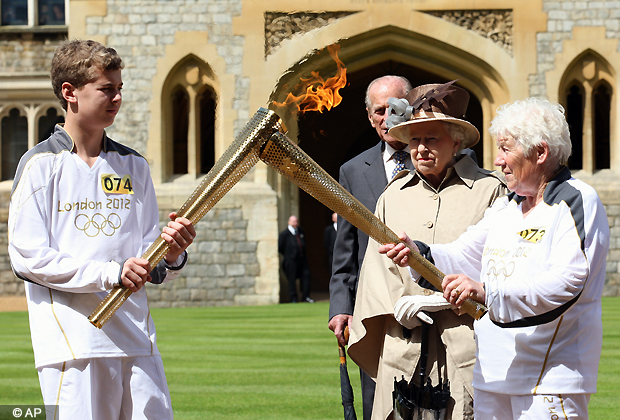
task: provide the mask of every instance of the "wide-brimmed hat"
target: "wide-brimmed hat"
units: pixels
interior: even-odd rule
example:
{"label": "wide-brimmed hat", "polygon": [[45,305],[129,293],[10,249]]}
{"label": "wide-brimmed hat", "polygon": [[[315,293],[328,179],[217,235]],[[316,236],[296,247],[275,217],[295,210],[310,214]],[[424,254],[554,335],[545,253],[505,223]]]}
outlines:
{"label": "wide-brimmed hat", "polygon": [[465,138],[461,144],[461,148],[473,147],[479,140],[480,134],[476,127],[464,119],[469,99],[468,92],[454,84],[456,80],[443,84],[428,84],[419,86],[413,89],[403,99],[389,98],[388,102],[389,108],[389,115],[386,122],[390,135],[399,140],[408,144],[410,140],[410,125],[434,121],[444,121],[458,125],[465,129]]}

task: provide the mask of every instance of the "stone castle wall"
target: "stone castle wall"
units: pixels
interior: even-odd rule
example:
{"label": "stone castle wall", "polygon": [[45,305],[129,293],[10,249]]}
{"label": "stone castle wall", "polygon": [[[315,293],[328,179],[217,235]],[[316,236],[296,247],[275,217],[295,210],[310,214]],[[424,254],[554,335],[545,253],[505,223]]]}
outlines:
{"label": "stone castle wall", "polygon": [[546,84],[545,73],[555,69],[556,54],[561,53],[563,49],[563,42],[572,38],[574,27],[605,27],[606,37],[613,39],[620,39],[620,1],[597,1],[543,0],[543,11],[547,12],[548,19],[546,32],[537,33],[537,65],[538,73],[529,76],[530,95],[541,98],[546,98],[548,94]]}
{"label": "stone castle wall", "polygon": [[606,275],[606,279],[604,293],[605,296],[620,296],[620,212],[620,203],[613,204],[609,204],[605,206],[609,222],[611,236],[609,253],[607,258]]}
{"label": "stone castle wall", "polygon": [[[248,220],[244,219],[243,210],[239,207],[216,208],[208,213],[196,226],[198,242],[189,249],[189,260],[181,278],[161,285],[149,285],[147,290],[152,307],[202,306],[206,304],[216,306],[233,305],[240,296],[250,296],[255,294],[255,278],[260,275],[260,267],[257,257],[258,242],[247,239]],[[161,211],[161,220],[167,219],[168,211]],[[162,227],[166,224],[162,222]]]}
{"label": "stone castle wall", "polygon": [[66,33],[24,34],[0,33],[0,74],[18,74],[49,73],[49,69],[53,55],[59,43],[66,38]]}

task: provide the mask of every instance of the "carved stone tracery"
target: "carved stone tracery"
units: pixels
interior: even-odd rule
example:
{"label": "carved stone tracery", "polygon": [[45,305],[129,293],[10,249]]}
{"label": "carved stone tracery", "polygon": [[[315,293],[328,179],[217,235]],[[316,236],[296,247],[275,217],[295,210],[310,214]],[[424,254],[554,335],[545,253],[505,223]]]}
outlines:
{"label": "carved stone tracery", "polygon": [[293,13],[281,12],[265,12],[264,16],[265,20],[264,28],[265,34],[265,57],[269,56],[280,44],[284,40],[292,38],[296,34],[302,34],[321,27],[326,26],[338,19],[358,12],[352,11],[336,11],[334,12],[297,12]]}
{"label": "carved stone tracery", "polygon": [[465,28],[471,30],[484,37],[490,39],[504,49],[512,56],[513,54],[513,12],[509,9],[502,9],[498,10],[456,10],[426,11],[425,13],[438,17]]}
{"label": "carved stone tracery", "polygon": [[[513,11],[509,9],[488,10],[448,10],[426,11],[423,12],[441,18],[456,25],[463,27],[491,40],[513,56]],[[294,35],[306,33],[312,30],[326,26],[341,18],[357,13],[356,11],[335,11],[331,12],[264,12],[265,53],[265,57],[269,56],[284,40],[292,38]]]}

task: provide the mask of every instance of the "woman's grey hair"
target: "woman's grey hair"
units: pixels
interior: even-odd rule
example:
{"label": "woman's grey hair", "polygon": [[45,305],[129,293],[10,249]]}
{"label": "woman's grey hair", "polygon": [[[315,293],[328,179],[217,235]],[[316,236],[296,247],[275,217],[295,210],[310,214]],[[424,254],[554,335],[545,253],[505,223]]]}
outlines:
{"label": "woman's grey hair", "polygon": [[392,75],[388,75],[377,78],[370,82],[366,90],[365,100],[365,104],[367,109],[371,109],[372,104],[369,97],[369,92],[371,88],[376,82],[383,81],[390,81],[399,82],[402,84],[403,90],[401,97],[404,97],[412,88],[412,86],[408,79],[404,77]]}
{"label": "woman's grey hair", "polygon": [[[459,144],[458,151],[459,152],[463,150],[463,145],[467,135],[467,130],[463,126],[444,120],[440,120],[442,121],[438,121],[451,139],[454,141],[458,141]],[[410,124],[408,134],[410,140],[413,136],[417,128],[417,124]]]}
{"label": "woman's grey hair", "polygon": [[565,118],[564,109],[560,104],[534,98],[529,98],[509,104],[499,106],[496,117],[492,121],[489,131],[493,138],[510,137],[520,144],[526,157],[530,157],[533,149],[544,142],[548,145],[550,158],[548,165],[557,167],[567,164],[572,148],[568,123]]}
{"label": "woman's grey hair", "polygon": [[446,121],[441,121],[442,124],[452,140],[459,142],[458,152],[463,151],[463,145],[467,134],[466,129],[462,126]]}

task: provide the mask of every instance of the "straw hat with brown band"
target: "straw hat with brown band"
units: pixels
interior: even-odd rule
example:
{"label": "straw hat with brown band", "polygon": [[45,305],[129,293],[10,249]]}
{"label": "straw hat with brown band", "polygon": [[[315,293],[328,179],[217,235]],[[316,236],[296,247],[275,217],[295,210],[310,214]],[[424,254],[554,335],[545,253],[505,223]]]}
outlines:
{"label": "straw hat with brown band", "polygon": [[474,146],[480,140],[480,135],[476,127],[464,119],[469,99],[468,92],[454,84],[456,80],[443,84],[427,84],[416,87],[409,92],[405,98],[389,98],[388,102],[389,108],[389,116],[385,122],[389,130],[389,134],[400,141],[408,144],[410,140],[410,125],[433,121],[444,121],[458,125],[465,129],[465,138],[461,145],[461,149]]}

